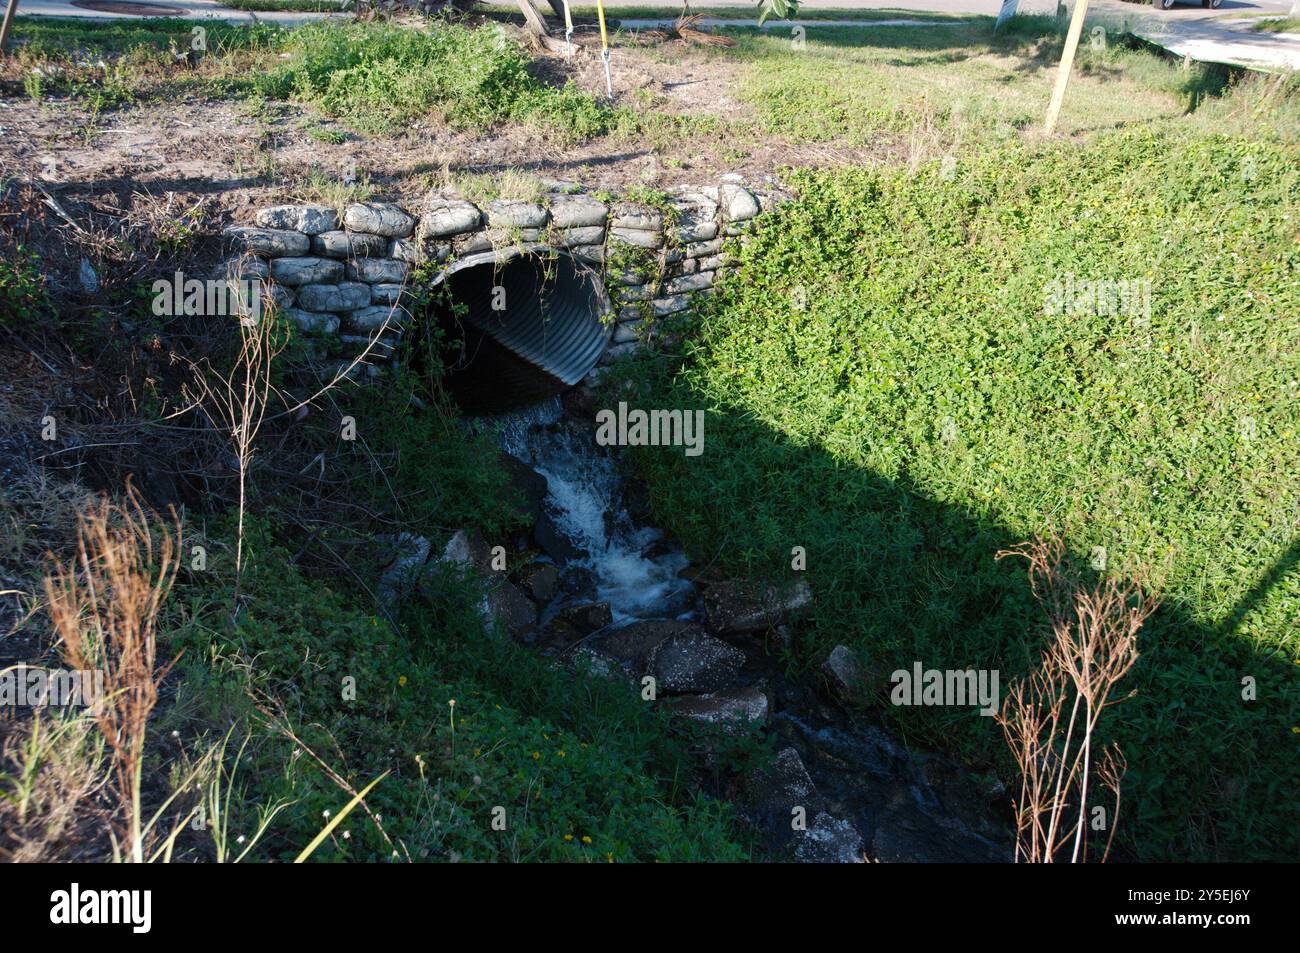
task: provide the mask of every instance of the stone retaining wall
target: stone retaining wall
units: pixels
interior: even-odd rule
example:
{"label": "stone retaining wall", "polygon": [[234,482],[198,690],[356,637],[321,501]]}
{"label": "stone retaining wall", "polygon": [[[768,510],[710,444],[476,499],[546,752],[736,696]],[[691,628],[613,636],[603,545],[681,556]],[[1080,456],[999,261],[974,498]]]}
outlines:
{"label": "stone retaining wall", "polygon": [[638,201],[590,193],[568,183],[552,182],[541,203],[503,199],[478,204],[447,192],[432,192],[417,209],[386,202],[355,203],[340,212],[326,205],[282,205],[258,211],[255,226],[228,227],[225,234],[240,257],[232,260],[240,277],[268,282],[275,304],[303,331],[342,342],[345,361],[359,352],[392,315],[366,370],[373,376],[393,360],[408,320],[414,266],[447,266],[466,256],[492,251],[563,249],[598,274],[615,307],[613,332],[602,365],[653,338],[659,319],[690,307],[692,295],[710,293],[716,276],[727,267],[723,239],[743,234],[755,216],[786,196],[775,188],[748,188],[738,176],[728,175],[712,186],[676,188]]}

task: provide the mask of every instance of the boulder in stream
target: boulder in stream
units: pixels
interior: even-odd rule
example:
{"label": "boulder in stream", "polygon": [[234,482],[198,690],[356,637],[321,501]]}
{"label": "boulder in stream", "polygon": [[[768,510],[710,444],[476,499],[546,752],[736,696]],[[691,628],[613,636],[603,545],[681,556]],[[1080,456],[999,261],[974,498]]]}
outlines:
{"label": "boulder in stream", "polygon": [[805,610],[812,602],[811,590],[806,582],[799,581],[780,589],[772,585],[748,581],[727,581],[708,586],[704,594],[705,613],[710,628],[719,633],[738,634],[768,630]]}

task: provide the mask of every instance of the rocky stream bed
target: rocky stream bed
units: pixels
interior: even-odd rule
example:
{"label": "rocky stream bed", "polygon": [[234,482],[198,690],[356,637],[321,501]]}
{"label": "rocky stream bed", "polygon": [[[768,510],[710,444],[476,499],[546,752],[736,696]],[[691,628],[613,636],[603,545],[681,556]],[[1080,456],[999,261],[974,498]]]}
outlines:
{"label": "rocky stream bed", "polygon": [[804,862],[982,862],[1010,860],[1013,840],[1008,792],[1001,785],[970,773],[947,756],[902,744],[868,708],[872,687],[851,650],[839,645],[806,675],[793,679],[779,656],[795,642],[800,620],[816,597],[805,582],[782,587],[723,578],[693,565],[680,548],[649,524],[644,489],[623,474],[615,452],[595,446],[588,399],[580,389],[509,416],[476,419],[471,426],[496,435],[503,463],[530,510],[534,529],[507,541],[489,541],[473,531],[459,530],[439,554],[423,538],[401,537],[398,556],[380,581],[381,596],[393,599],[430,559],[471,565],[487,582],[484,621],[498,621],[516,639],[586,676],[622,679],[651,704],[667,706],[673,717],[739,732],[744,721],[771,740],[775,755],[765,768],[722,779],[714,793],[735,803],[774,859]]}

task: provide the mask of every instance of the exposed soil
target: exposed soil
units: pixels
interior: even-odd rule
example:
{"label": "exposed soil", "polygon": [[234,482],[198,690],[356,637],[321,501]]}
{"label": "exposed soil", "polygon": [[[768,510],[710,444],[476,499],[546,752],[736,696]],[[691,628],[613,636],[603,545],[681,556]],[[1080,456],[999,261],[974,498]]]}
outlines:
{"label": "exposed soil", "polygon": [[[885,140],[876,149],[854,149],[832,144],[793,145],[752,130],[750,108],[731,96],[744,65],[678,41],[638,47],[621,46],[614,55],[615,102],[672,114],[715,117],[721,121],[718,133],[696,132],[688,137],[607,136],[574,146],[533,129],[508,127],[465,133],[426,120],[393,137],[371,138],[355,134],[297,104],[272,104],[259,114],[244,101],[193,98],[170,102],[153,101],[93,114],[80,102],[57,99],[38,104],[24,97],[16,83],[9,83],[0,104],[0,174],[7,178],[34,179],[68,208],[141,193],[157,196],[172,192],[186,204],[206,197],[208,213],[219,222],[247,218],[251,209],[294,197],[312,171],[327,178],[365,177],[385,196],[416,198],[444,176],[522,170],[600,190],[710,183],[723,173],[736,172],[757,183],[786,166],[813,168],[847,163],[873,164],[892,152]],[[605,74],[593,36],[579,34],[573,57],[538,49],[533,69],[541,79],[559,85],[570,79],[593,95],[604,96]],[[322,142],[307,133],[320,126],[346,136],[341,142]]]}

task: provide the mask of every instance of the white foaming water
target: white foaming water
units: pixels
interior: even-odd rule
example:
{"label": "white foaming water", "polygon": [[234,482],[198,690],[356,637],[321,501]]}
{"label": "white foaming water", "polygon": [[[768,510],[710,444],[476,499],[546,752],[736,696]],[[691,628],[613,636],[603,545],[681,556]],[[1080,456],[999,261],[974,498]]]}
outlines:
{"label": "white foaming water", "polygon": [[609,602],[615,623],[679,615],[688,607],[695,587],[678,574],[690,564],[685,555],[676,549],[645,555],[663,536],[661,530],[634,526],[622,508],[621,494],[622,482],[608,453],[595,445],[593,430],[587,434],[577,428],[551,426],[560,420],[564,412],[557,397],[502,420],[501,447],[523,460],[547,478],[549,489],[545,504],[557,528],[587,555],[570,561],[590,571],[596,580],[597,600]]}

